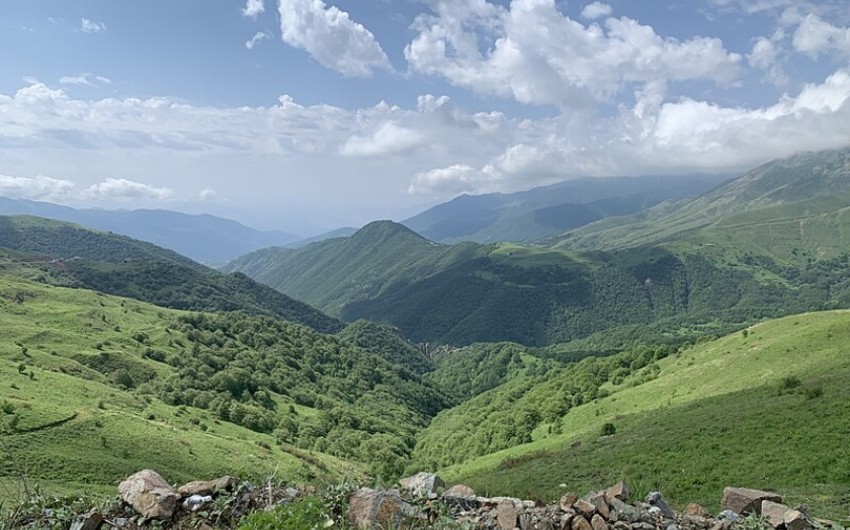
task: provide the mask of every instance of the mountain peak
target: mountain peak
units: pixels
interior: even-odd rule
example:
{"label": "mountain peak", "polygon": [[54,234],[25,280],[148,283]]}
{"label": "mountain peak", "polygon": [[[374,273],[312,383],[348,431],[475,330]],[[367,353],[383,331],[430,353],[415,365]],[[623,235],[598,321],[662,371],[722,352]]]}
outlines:
{"label": "mountain peak", "polygon": [[362,241],[367,240],[385,241],[392,238],[403,237],[414,238],[425,241],[428,240],[402,224],[387,220],[380,220],[369,223],[356,232],[351,238]]}

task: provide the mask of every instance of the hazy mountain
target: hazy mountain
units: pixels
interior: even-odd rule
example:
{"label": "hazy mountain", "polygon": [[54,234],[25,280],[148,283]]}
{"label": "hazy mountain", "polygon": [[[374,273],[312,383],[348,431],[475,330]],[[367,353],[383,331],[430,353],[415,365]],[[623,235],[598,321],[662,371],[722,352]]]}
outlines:
{"label": "hazy mountain", "polygon": [[582,178],[520,192],[507,194],[497,193],[473,196],[465,195],[434,207],[401,223],[432,240],[442,242],[472,241],[486,243],[505,241],[516,242],[528,242],[577,228],[608,217],[635,213],[665,201],[694,196],[713,188],[725,180],[728,176],[705,175],[666,176]]}
{"label": "hazy mountain", "polygon": [[29,215],[71,222],[102,230],[110,231],[155,244],[175,251],[196,261],[208,264],[220,264],[257,249],[277,245],[284,245],[298,240],[299,236],[279,231],[258,231],[232,220],[206,214],[192,215],[166,210],[152,210],[148,209],[128,210],[76,209],[50,203],[0,197],[0,215]]}

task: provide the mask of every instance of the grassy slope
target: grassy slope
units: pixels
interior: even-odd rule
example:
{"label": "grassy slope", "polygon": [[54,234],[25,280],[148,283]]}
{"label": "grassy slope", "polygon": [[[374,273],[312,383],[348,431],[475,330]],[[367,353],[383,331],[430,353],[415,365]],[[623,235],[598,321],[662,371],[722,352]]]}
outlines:
{"label": "grassy slope", "polygon": [[[26,467],[30,479],[60,493],[83,483],[87,491],[108,492],[124,476],[144,467],[154,467],[174,482],[234,473],[256,476],[277,473],[297,481],[358,471],[354,466],[321,454],[311,455],[285,445],[275,445],[273,438],[212,418],[208,411],[166,405],[155,397],[126,392],[108,384],[106,377],[75,360],[99,354],[94,348],[94,341],[109,343],[108,351],[130,354],[140,366],[162,374],[168,367],[140,357],[143,346],[130,338],[136,331],[146,332],[154,346],[170,354],[179,354],[178,348],[167,345],[165,323],[181,313],[130,300],[106,296],[83,290],[52,287],[2,277],[0,281],[0,327],[4,334],[0,347],[0,402],[10,402],[19,418],[14,435],[3,434],[4,456],[0,471],[7,487],[13,472],[9,465],[13,459]],[[0,413],[0,422],[7,425],[12,415]],[[11,492],[8,488],[0,487],[0,497]],[[69,421],[56,426],[48,426],[63,419]],[[26,365],[23,373],[19,372],[20,363]]]}
{"label": "grassy slope", "polygon": [[[846,518],[850,505],[847,438],[850,434],[850,410],[846,406],[850,394],[850,358],[844,346],[850,341],[850,312],[829,312],[792,316],[753,327],[745,339],[740,332],[693,348],[661,361],[659,378],[631,387],[628,379],[619,387],[608,386],[611,396],[572,409],[562,420],[563,436],[547,436],[545,426],[535,432],[536,441],[441,471],[448,480],[466,482],[481,492],[557,498],[561,482],[578,491],[601,487],[625,477],[642,493],[657,487],[677,505],[696,500],[715,509],[723,486],[736,485],[773,489],[787,494],[789,502],[809,502],[817,513]],[[794,392],[778,395],[784,377],[797,376],[803,384]],[[613,422],[618,432],[610,438],[598,439],[603,424]],[[821,387],[823,396],[808,399],[804,391]],[[582,441],[580,448],[569,448],[574,441]]]}

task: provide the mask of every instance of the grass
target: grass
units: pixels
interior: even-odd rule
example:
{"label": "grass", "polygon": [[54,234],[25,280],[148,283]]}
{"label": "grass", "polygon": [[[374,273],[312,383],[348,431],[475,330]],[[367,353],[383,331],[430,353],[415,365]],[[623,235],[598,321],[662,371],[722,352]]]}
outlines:
{"label": "grass", "polygon": [[[182,313],[84,290],[44,286],[16,279],[0,278],[0,327],[5,335],[0,342],[0,417],[0,426],[6,426],[0,445],[0,501],[16,496],[20,475],[12,464],[25,471],[30,482],[40,484],[48,494],[62,494],[83,491],[99,494],[114,494],[118,481],[141,468],[154,468],[174,483],[231,474],[255,479],[276,473],[294,482],[333,480],[346,475],[360,476],[362,469],[330,456],[304,452],[275,442],[272,436],[256,433],[233,424],[216,420],[206,410],[168,405],[153,396],[121,390],[83,361],[103,355],[131,360],[136,367],[163,376],[173,369],[143,357],[141,352],[150,347],[168,354],[181,354],[181,336],[165,326]],[[14,421],[14,432],[7,428]]]}
{"label": "grass", "polygon": [[[724,486],[734,485],[772,489],[784,494],[790,503],[808,502],[818,514],[847,520],[850,511],[850,472],[846,464],[850,456],[846,441],[850,435],[850,353],[845,349],[850,339],[850,312],[826,312],[795,316],[771,321],[750,329],[746,338],[740,333],[694,347],[660,362],[662,372],[656,379],[633,387],[628,379],[619,387],[609,386],[610,396],[571,410],[562,420],[564,436],[545,436],[546,427],[537,430],[534,442],[440,471],[450,481],[467,483],[482,494],[516,494],[553,500],[564,492],[557,486],[562,483],[580,492],[607,486],[621,478],[631,482],[640,493],[657,488],[679,506],[695,500],[716,510]],[[602,426],[609,422],[616,426],[616,435],[600,438]],[[789,377],[799,378],[799,387],[780,393]]]}

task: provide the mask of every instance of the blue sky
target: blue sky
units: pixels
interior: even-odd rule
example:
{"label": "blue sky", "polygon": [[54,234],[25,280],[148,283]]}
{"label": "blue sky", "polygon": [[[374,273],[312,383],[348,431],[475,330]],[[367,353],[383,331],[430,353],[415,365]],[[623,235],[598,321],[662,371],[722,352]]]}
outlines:
{"label": "blue sky", "polygon": [[519,190],[580,175],[597,176],[741,171],[796,151],[850,146],[850,10],[844,0],[711,0],[578,2],[549,0],[339,0],[148,0],[144,2],[7,0],[0,9],[0,195],[107,208],[158,207],[225,214],[258,226],[282,228],[304,234],[379,218],[400,218],[458,194]]}

